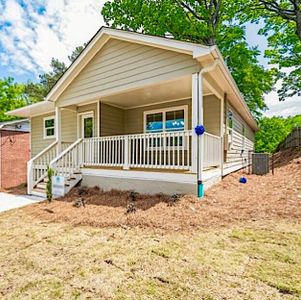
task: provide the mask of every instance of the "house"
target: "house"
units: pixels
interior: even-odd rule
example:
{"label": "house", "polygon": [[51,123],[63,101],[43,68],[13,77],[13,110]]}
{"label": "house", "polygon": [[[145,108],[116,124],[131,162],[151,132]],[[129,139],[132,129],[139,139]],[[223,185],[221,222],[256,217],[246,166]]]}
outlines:
{"label": "house", "polygon": [[6,189],[17,186],[23,183],[26,183],[27,175],[27,162],[30,158],[29,147],[30,134],[29,133],[29,122],[26,118],[22,120],[19,120],[3,122],[0,123],[0,142],[1,140],[0,149],[0,189]]}
{"label": "house", "polygon": [[[257,129],[257,125],[237,87],[218,49],[183,41],[102,27],[89,42],[81,54],[62,76],[48,94],[45,101],[12,111],[8,115],[30,118],[31,128],[31,159],[28,165],[28,193],[40,194],[45,192],[46,168],[49,164],[56,174],[65,177],[66,192],[81,180],[83,185],[93,186],[98,185],[105,189],[134,190],[145,193],[200,193],[223,176],[247,165],[249,156],[254,147],[254,133]],[[205,126],[205,133],[200,135],[195,134],[195,128],[199,125]]]}

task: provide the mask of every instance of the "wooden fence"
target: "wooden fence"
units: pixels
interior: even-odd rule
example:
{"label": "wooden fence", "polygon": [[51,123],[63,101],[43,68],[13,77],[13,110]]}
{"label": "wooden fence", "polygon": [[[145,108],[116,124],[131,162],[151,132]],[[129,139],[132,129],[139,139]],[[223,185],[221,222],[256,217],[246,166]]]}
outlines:
{"label": "wooden fence", "polygon": [[286,138],[285,140],[278,145],[277,150],[289,149],[290,148],[301,147],[301,127],[295,127],[291,132]]}

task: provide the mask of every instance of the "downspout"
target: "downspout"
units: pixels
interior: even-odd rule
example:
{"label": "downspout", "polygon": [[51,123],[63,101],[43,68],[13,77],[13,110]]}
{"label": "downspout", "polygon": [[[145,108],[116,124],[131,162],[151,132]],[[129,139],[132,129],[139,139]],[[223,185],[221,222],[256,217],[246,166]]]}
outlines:
{"label": "downspout", "polygon": [[[199,71],[198,76],[198,99],[197,120],[197,124],[203,124],[203,74],[214,70],[217,66],[221,64],[220,60],[219,59],[215,59],[215,61],[210,65],[205,67]],[[198,197],[202,198],[204,195],[203,175],[204,141],[204,136],[202,135],[197,138],[197,177],[198,193]]]}

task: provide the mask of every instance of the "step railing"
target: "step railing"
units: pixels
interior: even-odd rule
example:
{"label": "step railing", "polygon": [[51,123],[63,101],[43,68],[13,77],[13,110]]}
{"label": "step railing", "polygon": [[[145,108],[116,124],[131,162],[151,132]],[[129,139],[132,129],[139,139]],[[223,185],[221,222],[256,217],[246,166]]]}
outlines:
{"label": "step railing", "polygon": [[191,143],[192,131],[179,131],[159,133],[150,133],[126,135],[88,138],[83,140],[82,165],[87,166],[101,166],[131,168],[150,168],[173,169],[189,170],[191,167]]}
{"label": "step railing", "polygon": [[27,184],[28,194],[30,194],[36,184],[38,184],[47,174],[47,167],[51,161],[52,160],[57,156],[58,148],[57,149],[58,143],[59,142],[55,141],[47,147],[34,157],[28,161],[27,166]]}
{"label": "step railing", "polygon": [[53,170],[54,174],[58,176],[62,176],[68,179],[76,172],[80,170],[82,154],[82,143],[83,139],[78,139],[77,141],[72,144],[63,151],[57,156],[49,163],[49,167]]}

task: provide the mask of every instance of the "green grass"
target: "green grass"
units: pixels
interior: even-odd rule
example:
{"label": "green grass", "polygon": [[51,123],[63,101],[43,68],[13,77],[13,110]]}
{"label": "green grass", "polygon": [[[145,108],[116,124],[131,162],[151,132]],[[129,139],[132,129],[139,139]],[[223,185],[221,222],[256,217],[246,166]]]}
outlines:
{"label": "green grass", "polygon": [[44,223],[27,215],[22,209],[0,215],[0,299],[207,299],[301,299],[301,225],[291,223],[290,221],[262,223],[252,222],[229,228],[198,230],[194,232],[182,232],[165,233],[134,229],[111,228],[73,227],[67,224]]}

